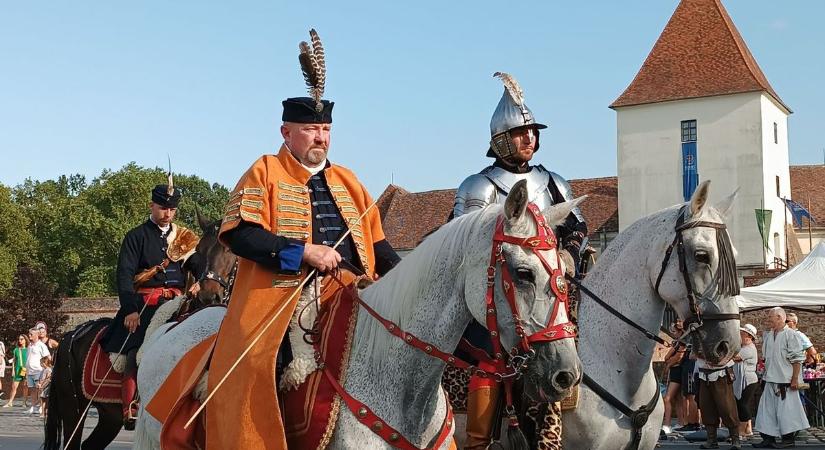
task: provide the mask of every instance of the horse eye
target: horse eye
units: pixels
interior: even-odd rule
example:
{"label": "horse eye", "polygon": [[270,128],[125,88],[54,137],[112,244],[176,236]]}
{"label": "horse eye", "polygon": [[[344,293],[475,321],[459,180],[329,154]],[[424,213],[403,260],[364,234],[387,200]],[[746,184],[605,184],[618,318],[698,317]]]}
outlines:
{"label": "horse eye", "polygon": [[519,281],[535,283],[535,276],[532,270],[524,268],[519,268],[516,272],[517,277]]}
{"label": "horse eye", "polygon": [[695,253],[695,260],[699,263],[706,264],[710,265],[710,254],[706,251],[704,251],[700,250]]}

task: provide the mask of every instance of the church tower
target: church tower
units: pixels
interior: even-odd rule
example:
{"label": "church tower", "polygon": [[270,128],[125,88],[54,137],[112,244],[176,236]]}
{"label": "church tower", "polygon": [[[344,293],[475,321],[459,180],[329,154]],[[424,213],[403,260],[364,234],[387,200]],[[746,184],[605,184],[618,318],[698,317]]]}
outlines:
{"label": "church tower", "polygon": [[[738,253],[737,262],[741,268],[762,266],[764,259],[772,268],[775,257],[785,260],[784,208],[783,197],[790,197],[787,117],[792,112],[772,88],[722,4],[720,0],[682,0],[630,85],[610,106],[617,112],[618,185],[620,230],[647,214],[687,200],[700,181],[711,180],[711,205],[739,188],[739,194],[728,222],[729,231]],[[757,226],[756,209],[772,210],[767,232],[769,249],[763,250],[763,242]]]}

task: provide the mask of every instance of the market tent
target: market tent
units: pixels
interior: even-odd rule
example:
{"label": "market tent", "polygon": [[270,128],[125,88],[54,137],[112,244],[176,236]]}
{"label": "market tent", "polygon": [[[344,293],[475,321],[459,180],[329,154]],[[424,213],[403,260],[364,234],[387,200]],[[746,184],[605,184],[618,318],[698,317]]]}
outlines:
{"label": "market tent", "polygon": [[738,299],[739,309],[758,309],[776,306],[822,311],[825,304],[825,241],[815,247],[811,253],[795,266],[776,278],[758,286],[743,288]]}

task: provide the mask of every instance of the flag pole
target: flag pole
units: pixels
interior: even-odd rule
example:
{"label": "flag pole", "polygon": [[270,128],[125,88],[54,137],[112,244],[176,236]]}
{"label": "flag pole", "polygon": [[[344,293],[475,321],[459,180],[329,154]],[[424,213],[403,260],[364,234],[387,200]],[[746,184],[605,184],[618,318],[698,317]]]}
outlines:
{"label": "flag pole", "polygon": [[809,246],[809,255],[811,251],[812,253],[812,235],[811,220],[812,222],[811,207],[810,194],[808,194],[808,224]]}
{"label": "flag pole", "polygon": [[762,216],[760,220],[762,221],[762,232],[760,237],[762,241],[761,244],[761,251],[763,259],[763,269],[767,272],[767,264],[766,251],[765,238],[764,233],[766,233],[764,219],[764,198],[760,199],[761,208],[761,212]]}
{"label": "flag pole", "polygon": [[783,207],[784,217],[783,227],[784,229],[784,235],[785,257],[785,263],[786,267],[790,268],[789,255],[788,237],[787,230],[787,214],[788,208],[787,199],[783,196],[784,209]]}

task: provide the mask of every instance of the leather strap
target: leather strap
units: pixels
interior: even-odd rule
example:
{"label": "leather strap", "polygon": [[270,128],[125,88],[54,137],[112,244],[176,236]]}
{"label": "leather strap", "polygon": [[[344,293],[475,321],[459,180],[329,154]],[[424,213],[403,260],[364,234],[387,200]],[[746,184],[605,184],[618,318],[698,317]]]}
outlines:
{"label": "leather strap", "polygon": [[323,371],[327,379],[356,418],[373,432],[393,447],[404,450],[428,450],[440,448],[445,441],[449,438],[453,423],[453,413],[448,398],[444,394],[447,411],[439,433],[429,445],[423,448],[415,446],[410,442],[399,432],[375,414],[370,408],[347,393],[325,366]]}
{"label": "leather strap", "polygon": [[626,448],[626,450],[638,450],[639,445],[642,437],[642,431],[650,416],[659,400],[660,394],[658,387],[658,381],[653,398],[645,405],[633,410],[628,406],[610,393],[584,372],[581,381],[603,399],[630,419],[632,428],[633,438]]}

